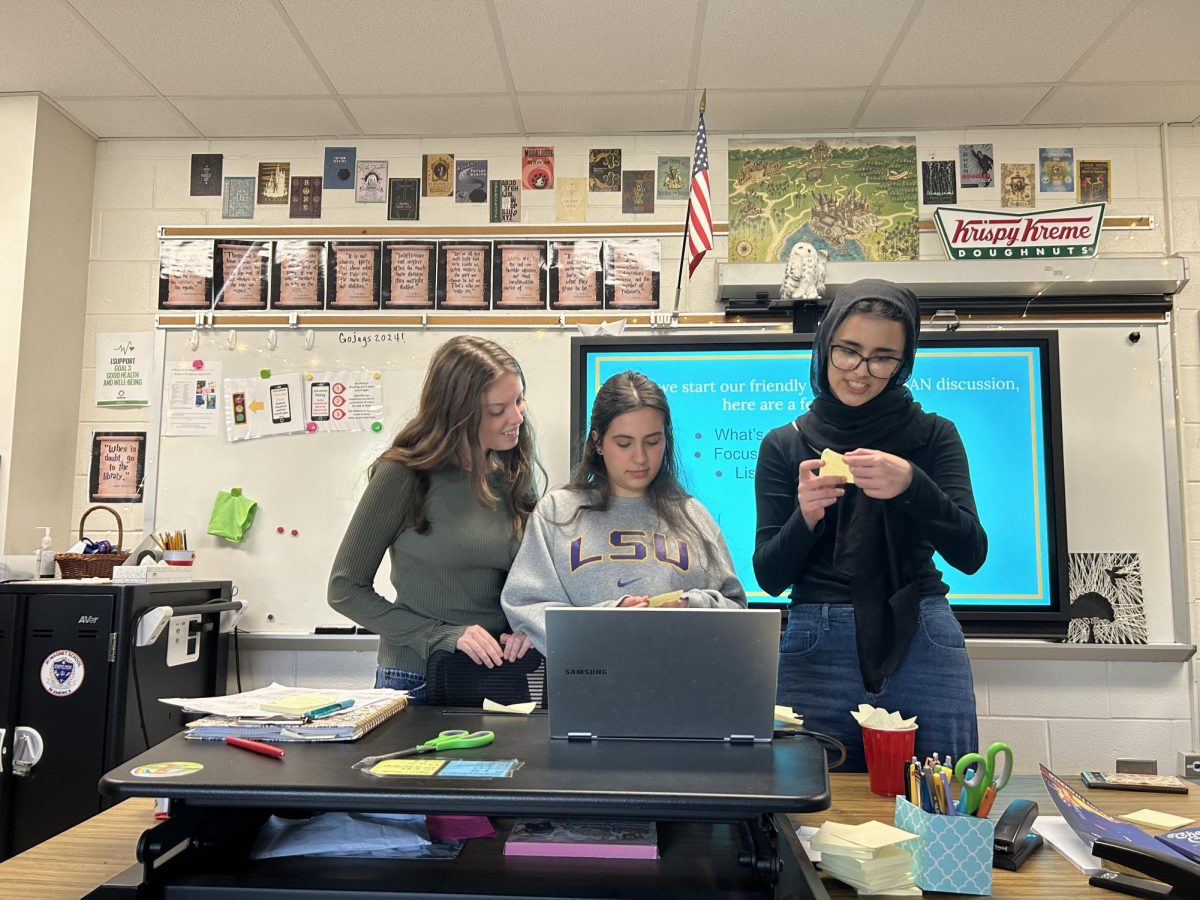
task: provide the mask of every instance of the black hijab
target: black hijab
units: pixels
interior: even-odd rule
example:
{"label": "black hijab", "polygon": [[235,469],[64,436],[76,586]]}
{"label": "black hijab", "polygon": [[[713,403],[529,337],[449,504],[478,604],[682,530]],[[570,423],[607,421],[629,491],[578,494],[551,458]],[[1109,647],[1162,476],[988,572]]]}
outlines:
{"label": "black hijab", "polygon": [[[930,439],[934,418],[923,412],[904,384],[911,375],[921,322],[918,300],[910,290],[880,279],[863,279],[839,290],[818,328],[812,354],[811,378],[814,400],[808,412],[795,421],[798,432],[816,454],[827,448],[840,452],[861,448],[879,450],[906,458]],[[902,662],[917,626],[920,600],[913,561],[915,537],[910,523],[887,501],[870,498],[850,484],[839,501],[831,564],[848,579],[855,618],[860,672],[867,691],[879,693],[883,678],[895,672]],[[898,321],[905,331],[905,344],[901,364],[884,391],[862,406],[846,406],[834,394],[827,379],[832,338],[848,316],[860,312],[878,316],[869,308],[853,308],[862,301],[875,301],[886,308],[886,318]]]}

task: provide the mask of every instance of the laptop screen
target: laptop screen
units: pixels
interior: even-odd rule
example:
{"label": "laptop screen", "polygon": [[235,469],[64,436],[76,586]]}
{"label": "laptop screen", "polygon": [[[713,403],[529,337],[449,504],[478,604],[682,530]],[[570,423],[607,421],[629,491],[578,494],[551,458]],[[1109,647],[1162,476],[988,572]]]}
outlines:
{"label": "laptop screen", "polygon": [[547,684],[550,731],[553,738],[626,738],[698,740],[769,741],[773,734],[781,615],[778,610],[563,608],[547,609]]}

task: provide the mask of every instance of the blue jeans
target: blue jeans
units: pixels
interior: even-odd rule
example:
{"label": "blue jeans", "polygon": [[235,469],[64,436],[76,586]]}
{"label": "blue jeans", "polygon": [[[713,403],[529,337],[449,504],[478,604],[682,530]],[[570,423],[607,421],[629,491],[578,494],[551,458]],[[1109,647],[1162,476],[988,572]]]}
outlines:
{"label": "blue jeans", "polygon": [[962,630],[944,597],[922,597],[918,626],[901,667],[882,681],[880,693],[868,693],[858,667],[853,606],[849,604],[817,604],[792,606],[781,646],[777,697],[780,704],[787,705],[803,716],[805,729],[828,734],[846,745],[847,758],[838,771],[861,772],[866,768],[860,728],[849,712],[862,703],[900,712],[903,717],[917,716],[916,755],[921,759],[934,753],[958,757],[977,750],[978,736],[973,680]]}
{"label": "blue jeans", "polygon": [[378,666],[376,672],[375,688],[384,688],[408,691],[408,700],[411,705],[419,705],[424,703],[426,675],[397,668],[391,668]]}

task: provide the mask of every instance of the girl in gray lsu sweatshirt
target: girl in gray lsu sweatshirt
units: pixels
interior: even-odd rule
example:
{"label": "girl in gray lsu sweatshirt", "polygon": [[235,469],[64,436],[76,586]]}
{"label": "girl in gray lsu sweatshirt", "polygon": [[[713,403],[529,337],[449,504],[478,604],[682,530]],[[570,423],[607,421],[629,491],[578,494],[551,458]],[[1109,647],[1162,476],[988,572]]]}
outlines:
{"label": "girl in gray lsu sweatshirt", "polygon": [[[707,510],[684,490],[678,479],[669,406],[662,390],[642,374],[629,371],[610,377],[597,393],[582,457],[568,486],[546,494],[529,518],[523,539],[502,593],[502,606],[514,633],[526,635],[540,652],[545,652],[545,609],[550,606],[646,607],[655,596],[656,606],[702,608],[745,608],[746,598],[720,530]],[[661,602],[657,595],[678,591],[679,597]]]}

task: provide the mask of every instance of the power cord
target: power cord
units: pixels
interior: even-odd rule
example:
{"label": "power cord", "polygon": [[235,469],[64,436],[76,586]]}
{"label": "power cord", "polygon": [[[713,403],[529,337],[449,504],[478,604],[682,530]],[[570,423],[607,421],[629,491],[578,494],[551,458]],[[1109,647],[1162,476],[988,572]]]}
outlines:
{"label": "power cord", "polygon": [[774,737],[778,738],[789,737],[787,738],[809,737],[826,746],[830,750],[838,754],[836,761],[829,763],[827,753],[827,766],[829,770],[835,769],[844,763],[847,755],[846,747],[838,739],[826,734],[802,729],[774,730]]}

